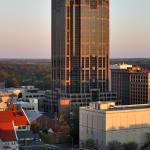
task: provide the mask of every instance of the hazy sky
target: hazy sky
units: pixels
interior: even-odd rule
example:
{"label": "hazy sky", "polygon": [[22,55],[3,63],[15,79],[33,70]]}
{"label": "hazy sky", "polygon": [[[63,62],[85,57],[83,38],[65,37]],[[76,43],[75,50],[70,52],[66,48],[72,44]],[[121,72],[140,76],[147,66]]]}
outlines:
{"label": "hazy sky", "polygon": [[[0,57],[5,58],[50,58],[50,54],[51,28],[50,30],[51,22],[51,11],[50,0],[0,0]],[[111,16],[110,25],[110,31],[111,57],[150,57],[150,0],[110,0],[110,18]]]}

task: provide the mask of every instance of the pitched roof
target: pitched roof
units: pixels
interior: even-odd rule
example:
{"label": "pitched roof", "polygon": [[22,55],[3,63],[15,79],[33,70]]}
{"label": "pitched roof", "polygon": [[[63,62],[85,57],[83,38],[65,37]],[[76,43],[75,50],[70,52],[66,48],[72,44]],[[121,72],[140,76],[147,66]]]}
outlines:
{"label": "pitched roof", "polygon": [[0,122],[0,139],[3,141],[16,141],[16,135],[14,130],[13,123],[11,122],[2,122],[4,123]]}
{"label": "pitched roof", "polygon": [[11,110],[7,110],[5,111],[0,111],[0,117],[1,115],[0,119],[0,123],[9,123],[7,122],[11,123],[13,121],[15,126],[19,126],[23,125],[22,126],[30,124],[29,123],[23,111],[24,110],[17,110],[13,111]]}
{"label": "pitched roof", "polygon": [[31,122],[37,119],[43,115],[41,112],[33,110],[25,110],[25,112],[30,122]]}
{"label": "pitched roof", "polygon": [[24,110],[14,110],[16,111],[11,110],[7,110],[5,111],[0,111],[0,139],[3,141],[13,141],[17,139],[16,136],[14,128],[14,126],[24,126],[29,124],[28,120],[23,111]]}

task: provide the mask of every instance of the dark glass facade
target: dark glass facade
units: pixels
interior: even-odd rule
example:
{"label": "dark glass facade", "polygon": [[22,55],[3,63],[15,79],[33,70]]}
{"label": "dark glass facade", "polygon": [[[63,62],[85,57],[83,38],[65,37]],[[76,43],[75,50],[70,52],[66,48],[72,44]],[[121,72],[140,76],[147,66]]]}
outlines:
{"label": "dark glass facade", "polygon": [[109,92],[109,0],[52,0],[52,80],[53,78],[52,91],[57,90],[62,93],[91,93],[93,100],[98,98],[101,92]]}
{"label": "dark glass facade", "polygon": [[123,105],[143,104],[147,104],[150,100],[150,73],[146,71],[134,71],[131,69],[111,69],[111,77],[112,81],[111,84],[113,93],[114,91],[117,95],[117,99],[121,100]]}

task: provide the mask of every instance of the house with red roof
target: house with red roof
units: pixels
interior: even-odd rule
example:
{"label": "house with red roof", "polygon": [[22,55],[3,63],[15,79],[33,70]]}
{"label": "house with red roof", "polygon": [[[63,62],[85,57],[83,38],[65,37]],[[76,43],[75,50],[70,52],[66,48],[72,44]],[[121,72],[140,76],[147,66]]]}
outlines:
{"label": "house with red roof", "polygon": [[5,149],[12,150],[17,150],[18,148],[17,137],[14,129],[13,122],[7,123],[9,122],[3,122],[5,123],[0,123],[0,137],[1,143],[0,141],[1,145],[1,150]]}
{"label": "house with red roof", "polygon": [[18,140],[16,132],[19,131],[29,131],[30,129],[30,123],[26,115],[22,109],[18,110],[12,110],[0,111],[0,148],[3,150],[3,149],[12,150],[18,150]]}

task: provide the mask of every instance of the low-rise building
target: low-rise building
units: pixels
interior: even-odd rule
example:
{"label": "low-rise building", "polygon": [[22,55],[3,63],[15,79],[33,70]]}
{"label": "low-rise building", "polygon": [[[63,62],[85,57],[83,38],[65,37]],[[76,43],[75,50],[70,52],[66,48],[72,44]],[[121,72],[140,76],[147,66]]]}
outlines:
{"label": "low-rise building", "polygon": [[56,127],[58,126],[53,119],[52,115],[48,113],[41,112],[33,110],[27,110],[25,111],[27,118],[28,116],[29,122],[30,120],[31,125],[34,124],[38,124],[41,129],[49,129],[47,130],[51,129],[55,131],[55,127]]}
{"label": "low-rise building", "polygon": [[116,106],[114,102],[95,102],[89,104],[89,106],[80,108],[80,122],[79,120],[80,128],[80,147],[84,147],[84,144],[87,139],[93,139],[95,142],[99,150],[105,150],[107,147],[108,143],[112,142],[113,141],[118,141],[122,143],[132,142],[131,141],[135,142],[140,146],[144,145],[146,142],[146,134],[150,132],[150,105],[148,104],[132,105],[124,105]]}
{"label": "low-rise building", "polygon": [[19,98],[17,101],[16,105],[17,103],[17,107],[18,106],[24,109],[25,110],[34,110],[38,111],[38,99],[34,98],[30,98],[26,99]]}
{"label": "low-rise building", "polygon": [[16,133],[14,129],[13,122],[0,122],[0,149],[3,150],[7,149],[8,150],[18,150],[18,146]]}
{"label": "low-rise building", "polygon": [[16,87],[8,88],[2,91],[3,92],[7,93],[8,94],[13,94],[17,96],[17,99],[20,98],[24,100],[31,99],[37,99],[38,101],[38,110],[42,111],[44,110],[43,103],[45,99],[45,91],[39,89],[34,87],[35,86],[20,86]]}
{"label": "low-rise building", "polygon": [[23,99],[38,99],[38,110],[40,111],[44,111],[44,105],[45,95],[45,91],[39,89],[34,87],[35,86],[22,86],[22,87],[24,90],[25,91],[21,93]]}
{"label": "low-rise building", "polygon": [[23,131],[25,132],[30,130],[30,124],[28,119],[25,114],[23,110],[8,110],[4,111],[0,111],[0,138],[1,142],[0,142],[2,149],[2,150],[6,149],[11,150],[18,150],[18,138],[16,132],[19,131]]}

